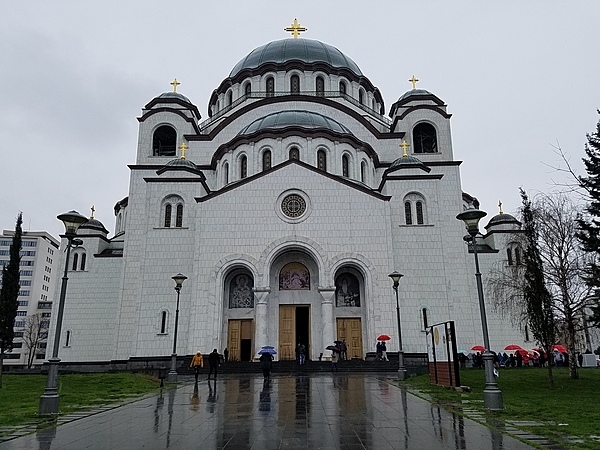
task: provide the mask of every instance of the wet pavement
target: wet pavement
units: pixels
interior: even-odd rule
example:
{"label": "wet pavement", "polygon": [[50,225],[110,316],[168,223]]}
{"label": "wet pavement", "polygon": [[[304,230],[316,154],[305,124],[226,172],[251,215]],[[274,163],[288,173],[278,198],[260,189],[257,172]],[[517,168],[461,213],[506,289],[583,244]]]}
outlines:
{"label": "wet pavement", "polygon": [[196,385],[192,381],[127,404],[0,444],[0,450],[33,449],[343,449],[429,449],[530,449],[533,448],[511,437],[421,399],[390,382],[390,374],[337,374],[276,375],[266,384],[258,374],[230,375],[215,382],[203,380]]}

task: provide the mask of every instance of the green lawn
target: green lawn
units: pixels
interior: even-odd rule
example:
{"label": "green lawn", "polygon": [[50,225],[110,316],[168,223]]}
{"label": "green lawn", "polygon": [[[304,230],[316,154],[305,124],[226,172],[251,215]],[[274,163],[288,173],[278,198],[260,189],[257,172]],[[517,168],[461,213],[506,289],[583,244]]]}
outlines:
{"label": "green lawn", "polygon": [[[156,379],[148,375],[125,373],[108,373],[98,374],[72,374],[59,376],[60,412],[65,413],[86,409],[92,406],[113,403],[131,397],[136,397],[155,390],[160,385]],[[37,413],[41,394],[44,392],[47,377],[43,375],[17,375],[3,374],[3,386],[0,390],[0,427],[20,424],[38,419]]]}
{"label": "green lawn", "polygon": [[[567,368],[554,370],[555,389],[550,390],[548,386],[547,369],[528,369],[501,369],[497,382],[503,394],[505,411],[489,413],[495,417],[512,420],[545,422],[544,426],[528,427],[531,432],[564,442],[563,437],[568,436],[583,439],[585,443],[564,443],[566,447],[576,449],[600,449],[600,441],[590,436],[597,436],[600,440],[600,369],[580,369],[580,380],[570,380]],[[483,410],[483,390],[486,382],[483,369],[461,369],[461,384],[473,388],[471,393],[461,393],[450,389],[430,385],[428,375],[410,378],[407,383],[441,401],[456,405],[463,405],[466,400],[469,408],[477,408]]]}

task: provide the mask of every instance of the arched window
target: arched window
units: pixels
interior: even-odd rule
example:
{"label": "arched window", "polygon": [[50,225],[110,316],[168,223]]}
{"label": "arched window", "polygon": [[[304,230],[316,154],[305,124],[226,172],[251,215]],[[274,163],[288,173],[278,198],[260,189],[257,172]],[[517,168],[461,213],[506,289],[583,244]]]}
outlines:
{"label": "arched window", "polygon": [[406,225],[412,225],[412,212],[411,203],[408,201],[407,200],[404,204],[405,212],[405,221]]}
{"label": "arched window", "polygon": [[342,158],[342,176],[347,177],[349,177],[349,159],[347,155],[343,155]]}
{"label": "arched window", "polygon": [[361,180],[359,180],[363,183],[366,183],[366,179],[367,165],[365,161],[362,161],[361,164]]}
{"label": "arched window", "polygon": [[229,284],[229,308],[254,308],[253,281],[253,277],[245,273],[241,273],[232,277]]}
{"label": "arched window", "polygon": [[300,159],[300,155],[299,150],[297,147],[292,147],[289,152],[289,159],[299,160]]}
{"label": "arched window", "polygon": [[265,150],[262,155],[262,170],[264,171],[270,169],[272,165],[271,156],[271,151],[269,150]]}
{"label": "arched window", "polygon": [[520,248],[516,247],[515,250],[515,255],[516,265],[521,265],[521,253]]}
{"label": "arched window", "polygon": [[428,309],[425,307],[421,309],[422,321],[423,330],[427,330],[428,326]]}
{"label": "arched window", "polygon": [[324,94],[324,79],[320,76],[316,78],[316,92],[317,96],[323,96]]}
{"label": "arched window", "polygon": [[340,81],[339,84],[339,92],[342,94],[346,94],[347,92],[347,86],[345,82],[344,81]]}
{"label": "arched window", "polygon": [[507,251],[507,257],[508,265],[511,266],[513,265],[512,249],[511,248],[507,248],[506,253]]}
{"label": "arched window", "polygon": [[230,106],[232,103],[232,93],[230,90],[227,94],[227,106]]}
{"label": "arched window", "polygon": [[165,213],[164,218],[164,227],[170,227],[171,225],[172,206],[170,203],[165,205],[165,210],[164,208]]}
{"label": "arched window", "polygon": [[69,347],[71,344],[71,330],[67,330],[66,332],[65,339],[65,347]]}
{"label": "arched window", "polygon": [[245,85],[244,91],[246,96],[250,96],[251,94],[251,83],[247,82]]}
{"label": "arched window", "polygon": [[166,334],[167,332],[167,326],[168,322],[167,320],[168,316],[167,311],[162,311],[160,315],[160,334]]}
{"label": "arched window", "polygon": [[86,264],[86,253],[82,253],[81,256],[80,270],[83,271],[85,270]]}
{"label": "arched window", "polygon": [[424,224],[423,211],[423,204],[421,201],[417,201],[416,204],[416,209],[417,223],[418,225],[422,225]]}
{"label": "arched window", "polygon": [[362,105],[364,105],[364,92],[361,88],[359,91],[359,103]]}
{"label": "arched window", "polygon": [[413,139],[414,149],[415,153],[437,153],[437,143],[436,130],[431,124],[427,123],[419,123],[414,127],[413,132]]}
{"label": "arched window", "polygon": [[326,172],[327,170],[327,160],[326,153],[323,149],[317,151],[317,167],[318,169]]}
{"label": "arched window", "polygon": [[271,97],[274,95],[275,87],[275,82],[273,77],[269,77],[266,81],[266,87],[267,97]]}
{"label": "arched window", "polygon": [[226,161],[223,165],[223,181],[224,185],[228,184],[229,182],[229,166],[227,162]]}
{"label": "arched window", "polygon": [[300,92],[300,80],[298,75],[292,75],[290,79],[290,91],[293,95]]}
{"label": "arched window", "polygon": [[153,156],[176,156],[176,132],[174,128],[170,126],[164,125],[159,127],[154,131],[153,138]]}
{"label": "arched window", "polygon": [[247,177],[247,157],[244,155],[242,155],[240,159],[240,179],[243,179]]}
{"label": "arched window", "polygon": [[183,204],[179,203],[176,208],[176,227],[182,227],[183,213]]}
{"label": "arched window", "polygon": [[78,260],[78,256],[80,256],[76,253],[74,254],[73,254],[72,271],[76,271],[77,270]]}
{"label": "arched window", "polygon": [[371,109],[376,110],[376,103],[374,98],[373,97],[371,104]]}

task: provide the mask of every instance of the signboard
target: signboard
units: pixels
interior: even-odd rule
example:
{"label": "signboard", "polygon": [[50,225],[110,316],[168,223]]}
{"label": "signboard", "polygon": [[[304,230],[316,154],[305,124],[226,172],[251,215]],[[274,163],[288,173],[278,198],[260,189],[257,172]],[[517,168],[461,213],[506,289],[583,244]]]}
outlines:
{"label": "signboard", "polygon": [[429,364],[430,382],[433,384],[439,384],[449,386],[460,386],[459,366],[458,362],[454,323],[453,321],[433,325],[426,330],[427,348]]}

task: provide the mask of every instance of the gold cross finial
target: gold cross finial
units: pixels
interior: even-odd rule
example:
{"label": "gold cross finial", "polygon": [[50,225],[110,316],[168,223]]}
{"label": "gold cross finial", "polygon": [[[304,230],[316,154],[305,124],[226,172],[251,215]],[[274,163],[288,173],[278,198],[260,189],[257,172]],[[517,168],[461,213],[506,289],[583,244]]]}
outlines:
{"label": "gold cross finial", "polygon": [[177,91],[177,86],[181,84],[176,78],[170,83],[173,87],[173,92],[176,93]]}
{"label": "gold cross finial", "polygon": [[400,145],[401,149],[402,147],[403,153],[402,157],[408,157],[407,150],[407,149],[410,145],[404,139]]}
{"label": "gold cross finial", "polygon": [[295,17],[293,24],[289,27],[284,28],[284,31],[289,32],[291,32],[295,40],[296,39],[297,39],[300,33],[303,32],[307,31],[307,28],[301,27],[299,23]]}
{"label": "gold cross finial", "polygon": [[183,142],[179,147],[179,148],[181,151],[181,158],[179,159],[186,159],[185,156],[185,152],[189,147]]}
{"label": "gold cross finial", "polygon": [[407,80],[412,83],[412,89],[415,90],[416,88],[416,83],[420,80],[416,78],[415,77],[413,73],[412,79]]}
{"label": "gold cross finial", "polygon": [[94,216],[95,208],[93,204],[91,208],[91,213],[90,220],[93,220],[94,218]]}
{"label": "gold cross finial", "polygon": [[503,214],[502,206],[502,202],[500,200],[498,203],[499,210],[499,214]]}

